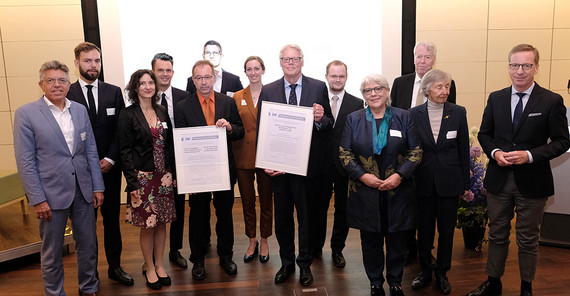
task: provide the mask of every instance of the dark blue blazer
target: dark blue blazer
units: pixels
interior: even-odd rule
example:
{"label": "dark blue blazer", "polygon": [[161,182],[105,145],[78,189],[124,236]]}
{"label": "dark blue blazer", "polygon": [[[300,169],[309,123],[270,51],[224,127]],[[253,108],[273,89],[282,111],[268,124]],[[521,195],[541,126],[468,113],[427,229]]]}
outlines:
{"label": "dark blue blazer", "polygon": [[396,189],[388,191],[385,195],[388,203],[388,228],[389,232],[409,230],[415,227],[415,215],[416,210],[413,174],[416,168],[421,161],[422,155],[421,143],[416,133],[413,121],[407,111],[392,107],[392,117],[389,123],[389,130],[386,147],[383,148],[382,153],[386,153],[387,166],[385,171],[379,171],[379,166],[373,153],[372,128],[372,122],[366,120],[366,109],[354,112],[348,115],[340,146],[340,159],[349,177],[349,194],[347,202],[347,221],[349,226],[357,229],[379,233],[382,229],[380,203],[380,191],[376,188],[370,188],[358,179],[365,173],[370,173],[383,180],[396,173],[402,175],[402,182]]}
{"label": "dark blue blazer", "polygon": [[409,110],[410,115],[414,121],[423,150],[422,160],[415,172],[416,191],[418,195],[429,196],[435,191],[440,196],[458,196],[470,188],[469,132],[465,107],[445,102],[437,143],[435,143],[428,114],[427,102]]}

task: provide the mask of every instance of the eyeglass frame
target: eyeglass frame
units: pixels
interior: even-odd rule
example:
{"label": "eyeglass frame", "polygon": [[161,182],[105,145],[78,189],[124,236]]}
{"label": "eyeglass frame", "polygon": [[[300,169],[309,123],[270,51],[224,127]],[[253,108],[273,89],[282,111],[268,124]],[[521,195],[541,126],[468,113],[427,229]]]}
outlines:
{"label": "eyeglass frame", "polygon": [[384,89],[388,89],[387,88],[382,86],[378,86],[378,87],[371,88],[367,88],[362,90],[362,93],[366,95],[372,94],[373,91],[378,94],[382,92]]}

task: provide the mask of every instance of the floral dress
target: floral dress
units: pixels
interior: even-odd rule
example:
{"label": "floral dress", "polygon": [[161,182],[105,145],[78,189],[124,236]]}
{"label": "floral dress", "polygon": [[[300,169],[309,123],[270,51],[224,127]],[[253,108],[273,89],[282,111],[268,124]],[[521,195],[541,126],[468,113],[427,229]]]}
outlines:
{"label": "floral dress", "polygon": [[176,213],[174,204],[173,183],[173,176],[169,169],[165,168],[164,136],[165,131],[159,121],[156,127],[150,128],[153,139],[153,151],[155,170],[151,172],[137,171],[137,177],[140,188],[140,199],[133,197],[129,194],[127,200],[126,221],[136,226],[147,228],[151,228],[157,225],[172,222],[176,220]]}

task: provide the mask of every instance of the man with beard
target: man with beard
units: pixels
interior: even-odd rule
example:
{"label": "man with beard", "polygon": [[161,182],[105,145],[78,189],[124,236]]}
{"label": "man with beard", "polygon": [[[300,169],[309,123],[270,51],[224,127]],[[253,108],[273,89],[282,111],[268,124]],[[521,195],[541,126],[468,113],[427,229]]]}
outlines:
{"label": "man with beard", "polygon": [[80,76],[78,80],[70,86],[67,98],[83,105],[87,108],[94,134],[102,173],[105,185],[105,202],[101,207],[101,214],[103,218],[104,232],[104,244],[108,265],[108,277],[124,285],[133,285],[135,280],[121,268],[120,263],[120,258],[122,250],[122,243],[120,229],[120,201],[121,169],[119,165],[119,145],[115,135],[119,114],[124,107],[123,95],[119,87],[98,80],[101,69],[101,60],[100,49],[94,44],[87,42],[82,42],[74,48],[75,58],[74,64],[78,68]]}

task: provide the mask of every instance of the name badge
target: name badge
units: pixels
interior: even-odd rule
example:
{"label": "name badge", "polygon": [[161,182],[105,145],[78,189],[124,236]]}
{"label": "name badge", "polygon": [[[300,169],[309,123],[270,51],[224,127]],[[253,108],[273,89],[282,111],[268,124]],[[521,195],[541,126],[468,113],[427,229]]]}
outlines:
{"label": "name badge", "polygon": [[86,139],[86,132],[82,132],[81,134],[80,132],[81,141],[85,141]]}
{"label": "name badge", "polygon": [[112,116],[115,115],[115,108],[106,108],[106,112],[108,116]]}
{"label": "name badge", "polygon": [[542,114],[540,113],[531,113],[527,116],[530,117],[540,116]]}
{"label": "name badge", "polygon": [[247,102],[243,99],[242,98],[241,105],[243,106],[247,105]]}
{"label": "name badge", "polygon": [[168,129],[168,127],[167,122],[161,122],[161,123],[163,127],[163,129]]}
{"label": "name badge", "polygon": [[390,136],[393,137],[397,137],[402,138],[402,136],[401,131],[397,130],[390,129],[389,132]]}
{"label": "name badge", "polygon": [[448,139],[453,139],[457,138],[457,131],[448,131],[446,137]]}

